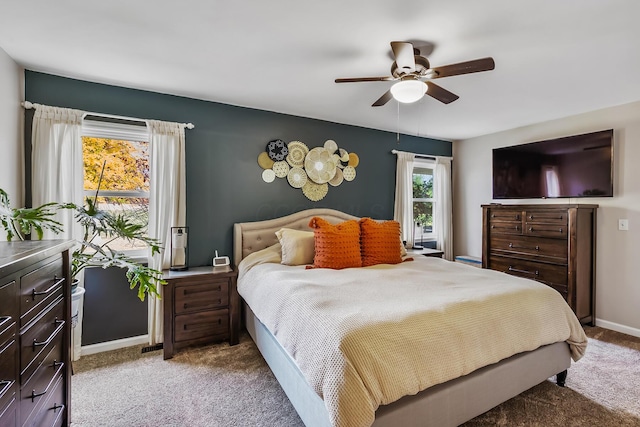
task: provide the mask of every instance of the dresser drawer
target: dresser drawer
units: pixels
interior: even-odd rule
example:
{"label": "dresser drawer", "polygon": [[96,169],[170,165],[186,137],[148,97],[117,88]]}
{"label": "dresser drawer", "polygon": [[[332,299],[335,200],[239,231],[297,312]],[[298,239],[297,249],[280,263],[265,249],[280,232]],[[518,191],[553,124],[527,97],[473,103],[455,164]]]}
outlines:
{"label": "dresser drawer", "polygon": [[211,279],[203,278],[202,280],[192,283],[187,286],[175,286],[175,313],[180,314],[203,310],[209,310],[227,306],[229,302],[228,280],[221,280],[211,281]]}
{"label": "dresser drawer", "polygon": [[34,417],[37,410],[41,405],[54,391],[55,381],[61,376],[64,371],[64,364],[62,361],[62,347],[60,342],[53,346],[36,369],[31,377],[22,384],[20,396],[21,422],[24,424],[29,419]]}
{"label": "dresser drawer", "polygon": [[9,404],[5,407],[0,406],[0,426],[5,427],[17,427],[17,405],[14,398]]}
{"label": "dresser drawer", "polygon": [[209,338],[213,336],[228,336],[229,332],[229,312],[226,308],[221,310],[216,310],[175,316],[175,329],[174,334],[176,342],[199,339],[200,338]]}
{"label": "dresser drawer", "polygon": [[490,268],[495,270],[502,271],[509,274],[521,277],[537,280],[564,292],[567,293],[567,266],[555,265],[504,257],[494,256],[490,256]]}
{"label": "dresser drawer", "polygon": [[568,258],[567,245],[565,241],[554,239],[548,239],[523,236],[491,236],[490,241],[490,250],[492,254],[505,255],[524,257],[535,260],[549,261],[559,263],[566,263]]}
{"label": "dresser drawer", "polygon": [[568,225],[568,212],[565,210],[534,209],[525,211],[525,221],[528,223],[543,223],[561,225]]}
{"label": "dresser drawer", "polygon": [[522,235],[522,226],[521,222],[512,222],[492,221],[489,226],[491,236],[492,235],[497,235],[501,234],[506,235]]}
{"label": "dresser drawer", "polygon": [[28,420],[25,426],[40,427],[58,427],[62,426],[67,408],[65,404],[65,391],[63,375],[60,375],[55,378],[43,404],[39,406],[33,414],[32,418]]}
{"label": "dresser drawer", "polygon": [[[14,340],[4,344],[0,348],[0,413],[3,413],[16,398],[17,385],[14,379],[16,374],[16,362],[17,342]],[[3,427],[5,424],[0,423]]]}
{"label": "dresser drawer", "polygon": [[20,284],[20,328],[24,327],[27,323],[37,316],[50,302],[61,296],[63,292],[62,285],[64,281],[63,276],[63,267],[62,258],[58,257],[55,261],[46,264],[36,269],[21,277]]}
{"label": "dresser drawer", "polygon": [[524,234],[530,236],[550,238],[554,238],[566,240],[567,236],[567,226],[562,224],[534,223],[525,223]]}
{"label": "dresser drawer", "polygon": [[34,323],[20,336],[20,345],[21,349],[20,362],[20,367],[21,377],[25,379],[29,378],[37,366],[37,360],[39,355],[53,342],[58,340],[62,340],[64,324],[63,316],[64,308],[63,300],[59,299]]}
{"label": "dresser drawer", "polygon": [[492,209],[489,213],[488,217],[490,222],[492,223],[495,221],[508,221],[520,223],[522,219],[522,210],[518,209]]}

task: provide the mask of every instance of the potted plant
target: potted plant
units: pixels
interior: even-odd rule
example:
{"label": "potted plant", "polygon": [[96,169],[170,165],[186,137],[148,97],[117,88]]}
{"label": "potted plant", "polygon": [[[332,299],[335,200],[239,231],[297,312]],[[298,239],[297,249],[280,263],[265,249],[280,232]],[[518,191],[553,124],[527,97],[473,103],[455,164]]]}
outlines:
{"label": "potted plant", "polygon": [[158,241],[145,235],[143,225],[134,223],[122,215],[109,212],[98,208],[98,191],[93,198],[87,197],[84,207],[70,203],[63,204],[49,203],[36,208],[11,208],[9,198],[6,192],[0,188],[0,221],[10,242],[15,236],[22,240],[34,230],[39,240],[43,237],[43,230],[48,229],[56,233],[62,232],[62,224],[53,219],[57,209],[75,209],[75,217],[83,230],[82,240],[78,241],[78,246],[71,256],[71,274],[72,284],[82,270],[88,267],[117,267],[126,269],[126,276],[132,290],[138,286],[138,296],[142,301],[147,294],[159,297],[158,287],[166,283],[162,278],[162,272],[151,268],[110,247],[113,241],[119,238],[134,241],[142,242],[151,249],[152,255],[159,253],[161,248]]}
{"label": "potted plant", "polygon": [[162,278],[162,272],[151,268],[137,261],[120,251],[113,249],[109,246],[117,239],[142,242],[151,249],[152,256],[160,252],[161,248],[158,241],[146,236],[143,225],[135,223],[121,214],[115,214],[98,208],[98,190],[94,197],[86,197],[85,206],[67,204],[63,207],[74,209],[76,219],[83,229],[83,235],[78,248],[72,253],[71,272],[71,279],[76,279],[79,273],[87,267],[117,267],[127,269],[126,276],[132,290],[138,286],[138,296],[142,301],[147,294],[159,296],[158,287],[166,283]]}
{"label": "potted plant", "polygon": [[38,239],[42,239],[44,230],[48,229],[56,233],[62,232],[62,225],[53,219],[59,206],[57,203],[48,203],[39,207],[33,208],[11,208],[8,194],[2,189],[0,189],[0,221],[6,233],[7,241],[12,241],[14,237],[25,240],[25,237],[35,231]]}

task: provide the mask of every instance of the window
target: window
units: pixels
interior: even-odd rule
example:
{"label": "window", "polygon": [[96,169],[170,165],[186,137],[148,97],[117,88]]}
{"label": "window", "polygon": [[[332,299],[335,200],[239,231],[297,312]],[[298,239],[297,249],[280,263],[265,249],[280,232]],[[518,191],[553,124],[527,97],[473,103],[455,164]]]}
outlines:
{"label": "window", "polygon": [[[118,215],[124,215],[136,223],[148,226],[149,201],[149,145],[146,125],[84,119],[82,131],[84,171],[84,189],[85,197],[96,197],[100,209],[106,210]],[[116,239],[109,246],[115,250],[127,251],[130,255],[133,250],[142,253],[147,246],[139,242],[131,242],[124,239]],[[100,238],[107,239],[107,235]]]}
{"label": "window", "polygon": [[416,159],[414,163],[412,184],[413,188],[413,202],[414,240],[416,244],[421,245],[425,242],[435,240],[433,215],[435,202],[433,193],[434,187],[434,174],[432,162]]}

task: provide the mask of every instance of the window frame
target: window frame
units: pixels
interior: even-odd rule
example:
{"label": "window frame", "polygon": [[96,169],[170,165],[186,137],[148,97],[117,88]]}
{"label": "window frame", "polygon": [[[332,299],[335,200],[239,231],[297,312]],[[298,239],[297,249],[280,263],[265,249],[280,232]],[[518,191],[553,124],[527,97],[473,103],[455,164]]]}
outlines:
{"label": "window frame", "polygon": [[[413,187],[413,176],[416,172],[416,169],[427,169],[431,170],[434,192],[435,190],[435,182],[436,178],[435,175],[435,160],[420,158],[415,158],[413,163],[411,185]],[[431,231],[432,232],[424,233],[424,226],[422,226],[422,232],[419,237],[416,232],[414,236],[414,244],[422,244],[425,242],[432,242],[437,240],[435,218],[434,218]],[[435,197],[429,198],[412,198],[410,210],[413,212],[414,204],[416,202],[430,202],[432,209],[432,216],[434,215],[436,202]]]}
{"label": "window frame", "polygon": [[[145,142],[150,144],[150,137],[147,123],[143,121],[131,121],[127,120],[106,118],[95,116],[87,116],[82,120],[81,138],[88,137],[129,141],[136,142]],[[97,197],[107,197],[140,198],[149,199],[151,193],[147,191],[123,190],[100,190]],[[147,248],[139,249],[126,249],[120,251],[130,257],[146,258],[147,252]],[[84,197],[93,197],[97,194],[95,190],[86,190],[83,188]]]}

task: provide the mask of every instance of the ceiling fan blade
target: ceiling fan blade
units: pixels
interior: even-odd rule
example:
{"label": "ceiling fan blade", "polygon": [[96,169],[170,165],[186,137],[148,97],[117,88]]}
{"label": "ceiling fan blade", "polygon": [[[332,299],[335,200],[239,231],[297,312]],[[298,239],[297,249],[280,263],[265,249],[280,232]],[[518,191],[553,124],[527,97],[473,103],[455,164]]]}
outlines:
{"label": "ceiling fan blade", "polygon": [[443,103],[448,104],[458,99],[460,97],[453,93],[430,81],[426,81],[428,88],[426,94]]}
{"label": "ceiling fan blade", "polygon": [[336,84],[337,83],[362,82],[383,81],[392,81],[397,79],[391,76],[387,76],[383,77],[372,77],[352,78],[339,78],[335,79]]}
{"label": "ceiling fan blade", "polygon": [[485,58],[438,67],[430,68],[433,73],[432,79],[479,72],[493,70],[495,67],[495,61],[490,57]]}
{"label": "ceiling fan blade", "polygon": [[389,89],[388,91],[383,94],[379,99],[372,104],[372,107],[382,106],[386,104],[386,103],[394,97],[392,95]]}
{"label": "ceiling fan blade", "polygon": [[415,66],[414,49],[412,44],[408,42],[401,42],[395,41],[391,43],[392,50],[394,54],[397,67],[404,73],[409,73],[415,71]]}

